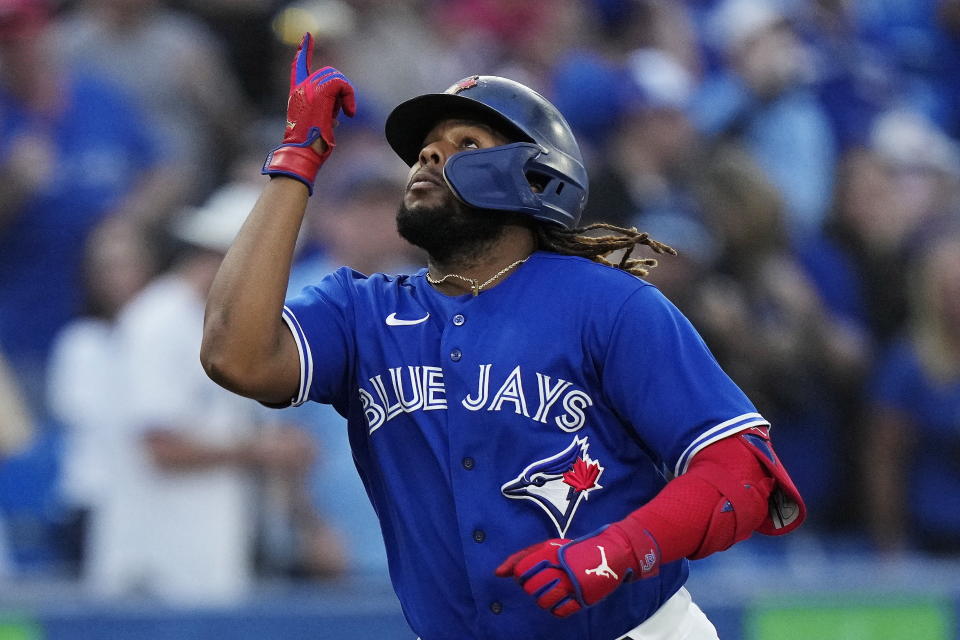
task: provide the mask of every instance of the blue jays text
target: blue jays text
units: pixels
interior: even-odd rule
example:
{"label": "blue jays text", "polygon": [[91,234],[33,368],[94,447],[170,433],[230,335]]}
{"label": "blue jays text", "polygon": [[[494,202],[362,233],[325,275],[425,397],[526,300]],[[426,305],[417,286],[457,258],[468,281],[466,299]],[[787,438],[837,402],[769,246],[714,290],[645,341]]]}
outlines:
{"label": "blue jays text", "polygon": [[[561,378],[554,379],[541,372],[536,372],[537,386],[536,400],[525,391],[520,364],[513,368],[501,381],[500,372],[493,372],[493,364],[482,364],[479,368],[476,393],[458,400],[462,406],[471,411],[493,411],[512,410],[517,414],[545,424],[550,420],[563,431],[574,432],[582,428],[586,418],[584,410],[594,404],[590,396],[570,382]],[[391,367],[387,373],[376,375],[369,379],[370,388],[359,388],[361,403],[371,434],[391,419],[403,413],[447,409],[448,404],[441,366],[419,366]],[[499,382],[496,392],[491,390]]]}

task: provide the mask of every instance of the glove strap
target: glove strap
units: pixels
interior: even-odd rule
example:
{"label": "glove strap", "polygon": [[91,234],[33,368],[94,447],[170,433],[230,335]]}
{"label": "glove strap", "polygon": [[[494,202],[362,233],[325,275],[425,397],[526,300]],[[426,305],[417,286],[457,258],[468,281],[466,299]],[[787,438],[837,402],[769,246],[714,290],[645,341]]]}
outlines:
{"label": "glove strap", "polygon": [[658,575],[661,562],[661,552],[659,544],[650,532],[645,528],[638,526],[634,526],[635,523],[628,521],[623,521],[613,524],[608,528],[616,530],[627,542],[634,556],[637,572],[630,577],[630,581],[652,577]]}
{"label": "glove strap", "polygon": [[309,146],[281,145],[270,152],[267,156],[261,171],[262,174],[274,176],[281,175],[297,179],[306,185],[310,195],[312,195],[314,182],[319,168],[330,154],[330,147],[322,156],[318,154]]}

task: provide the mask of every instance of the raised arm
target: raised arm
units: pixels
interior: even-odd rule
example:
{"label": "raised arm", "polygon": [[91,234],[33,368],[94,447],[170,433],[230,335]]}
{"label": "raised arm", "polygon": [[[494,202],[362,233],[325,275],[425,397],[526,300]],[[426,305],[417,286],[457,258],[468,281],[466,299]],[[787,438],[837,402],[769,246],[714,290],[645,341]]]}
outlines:
{"label": "raised arm", "polygon": [[239,394],[270,403],[283,403],[295,396],[299,382],[299,361],[293,338],[280,319],[296,240],[307,200],[307,189],[298,181],[283,178],[269,181],[223,261],[208,296],[200,358],[207,374],[220,385]]}
{"label": "raised arm", "polygon": [[340,110],[352,118],[355,107],[352,87],[344,76],[330,66],[310,73],[313,46],[312,37],[306,34],[292,63],[286,132],[282,143],[267,156],[262,172],[272,177],[224,259],[208,296],[200,358],[208,375],[220,385],[239,394],[269,403],[286,403],[297,394],[299,383],[299,357],[293,338],[281,320],[281,315],[296,241],[317,172],[335,146],[333,127]]}

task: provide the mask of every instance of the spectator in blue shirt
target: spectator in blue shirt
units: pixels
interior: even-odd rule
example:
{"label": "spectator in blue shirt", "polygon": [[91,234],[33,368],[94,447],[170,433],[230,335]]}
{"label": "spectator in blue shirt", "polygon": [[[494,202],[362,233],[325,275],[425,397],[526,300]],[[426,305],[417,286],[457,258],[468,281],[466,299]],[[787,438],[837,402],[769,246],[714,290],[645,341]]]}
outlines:
{"label": "spectator in blue shirt", "polygon": [[915,549],[937,553],[960,553],[960,385],[960,232],[941,237],[922,256],[914,282],[909,326],[902,339],[893,345],[879,364],[869,392],[871,414],[863,434],[865,506],[873,540],[879,549],[888,553]]}
{"label": "spectator in blue shirt", "polygon": [[819,230],[828,209],[836,161],[836,145],[830,120],[811,87],[814,73],[812,56],[786,16],[767,0],[726,0],[715,9],[707,37],[724,55],[728,67],[705,80],[697,96],[692,110],[694,121],[703,133],[711,137],[730,137],[740,139],[768,179],[779,191],[784,201],[787,230],[792,237],[806,237]]}
{"label": "spectator in blue shirt", "polygon": [[130,216],[144,222],[163,216],[163,186],[165,174],[142,119],[119,90],[95,77],[51,64],[57,44],[48,38],[49,8],[44,0],[11,0],[0,7],[0,169],[5,179],[0,191],[0,347],[8,356],[33,406],[40,408],[47,352],[58,329],[78,312],[81,304],[80,267],[85,239],[95,226],[110,215]]}

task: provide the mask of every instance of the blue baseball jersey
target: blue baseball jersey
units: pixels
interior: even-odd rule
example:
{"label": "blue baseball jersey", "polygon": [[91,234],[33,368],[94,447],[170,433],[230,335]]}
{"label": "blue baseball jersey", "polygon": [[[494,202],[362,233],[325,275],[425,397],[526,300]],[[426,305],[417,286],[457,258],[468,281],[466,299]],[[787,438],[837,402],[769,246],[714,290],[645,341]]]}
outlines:
{"label": "blue baseball jersey", "polygon": [[478,639],[613,640],[648,618],[685,582],[688,572],[686,560],[664,565],[656,577],[624,585],[600,603],[565,620],[543,611],[514,581],[494,576],[494,569],[511,553],[548,538],[582,536],[625,516],[654,497],[672,476],[682,474],[697,451],[718,439],[766,422],[719,366],[691,324],[654,286],[625,272],[580,258],[537,251],[504,281],[479,295],[445,296],[426,281],[426,270],[405,276],[365,275],[343,268],[288,301],[282,314],[295,338],[301,357],[301,383],[295,405],[309,400],[332,404],[347,420],[355,462],[380,521],[388,555],[391,578],[409,624],[423,640]]}

